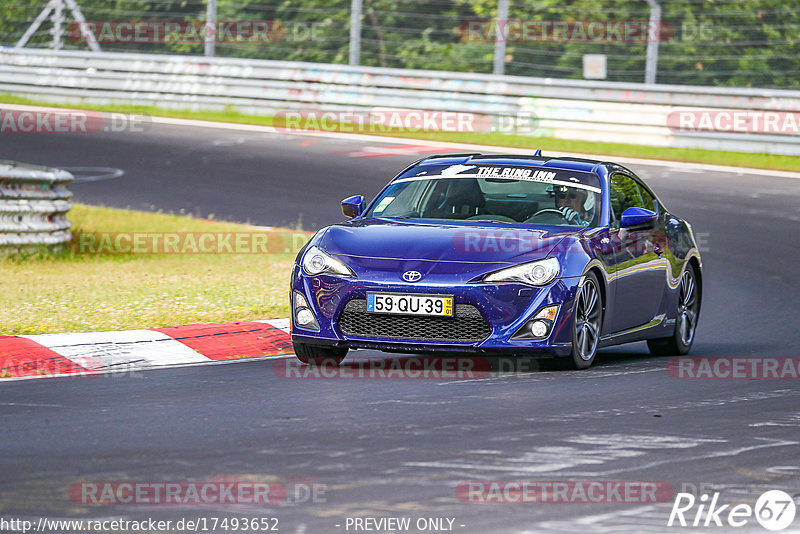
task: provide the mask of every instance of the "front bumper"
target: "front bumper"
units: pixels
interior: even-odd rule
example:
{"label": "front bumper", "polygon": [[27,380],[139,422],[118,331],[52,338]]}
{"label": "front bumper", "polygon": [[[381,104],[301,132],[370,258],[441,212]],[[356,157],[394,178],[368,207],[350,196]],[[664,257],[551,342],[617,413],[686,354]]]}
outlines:
{"label": "front bumper", "polygon": [[[422,282],[410,283],[389,279],[346,278],[328,275],[308,276],[296,265],[292,274],[291,293],[300,292],[305,298],[319,325],[319,330],[304,329],[296,325],[293,308],[291,334],[293,342],[351,348],[363,348],[406,353],[436,352],[479,353],[513,353],[567,355],[571,350],[573,306],[579,278],[557,279],[547,286],[533,287],[519,283],[454,283],[446,277],[429,276]],[[422,294],[453,295],[456,309],[454,318],[441,319],[427,331],[436,332],[436,338],[426,336],[426,321],[417,321],[411,335],[380,335],[380,329],[373,329],[365,335],[343,327],[343,313],[352,311],[354,303],[366,299],[366,293],[371,291]],[[547,337],[540,339],[511,339],[543,306],[559,304],[560,308]],[[458,311],[471,309],[481,316],[486,325],[485,334],[476,339],[474,320],[469,325],[470,339],[460,339],[458,322],[463,316]],[[407,316],[382,316],[382,321],[394,319],[398,322],[411,322]],[[452,321],[443,327],[441,321]]]}

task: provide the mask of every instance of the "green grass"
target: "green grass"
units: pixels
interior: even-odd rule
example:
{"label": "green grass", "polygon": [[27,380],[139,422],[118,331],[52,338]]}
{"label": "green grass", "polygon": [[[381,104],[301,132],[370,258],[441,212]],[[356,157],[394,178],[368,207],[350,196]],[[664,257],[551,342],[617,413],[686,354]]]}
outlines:
{"label": "green grass", "polygon": [[189,232],[215,235],[225,232],[251,233],[260,231],[245,225],[196,219],[189,217],[77,205],[69,213],[75,235],[71,248],[61,252],[0,256],[0,270],[3,274],[3,290],[0,294],[0,335],[9,335],[149,328],[198,323],[230,322],[244,320],[288,317],[288,283],[295,252],[309,238],[308,234],[286,231],[269,233],[272,253],[264,254],[193,254],[93,253],[97,249],[79,248],[80,238],[100,232],[131,232],[144,233]]}
{"label": "green grass", "polygon": [[[464,143],[535,149],[540,148],[544,151],[557,151],[679,161],[789,171],[800,171],[800,157],[791,156],[663,147],[653,147],[639,145],[565,140],[545,137],[535,137],[495,133],[434,132],[389,130],[385,132],[371,132],[369,134],[458,143]],[[49,106],[146,115],[261,125],[281,125],[282,121],[273,117],[246,115],[229,109],[222,111],[197,111],[165,109],[153,106],[72,104],[56,104],[8,95],[0,95],[0,102],[16,104]]]}

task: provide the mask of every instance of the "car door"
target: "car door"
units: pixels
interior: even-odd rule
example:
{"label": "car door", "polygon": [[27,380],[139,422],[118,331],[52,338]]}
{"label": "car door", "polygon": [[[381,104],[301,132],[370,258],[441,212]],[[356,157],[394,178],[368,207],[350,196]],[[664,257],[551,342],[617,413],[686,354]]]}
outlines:
{"label": "car door", "polygon": [[611,212],[611,229],[609,236],[614,254],[614,265],[609,265],[609,275],[616,287],[613,317],[606,318],[609,323],[607,331],[618,332],[646,324],[654,318],[660,306],[666,282],[664,262],[661,258],[663,251],[663,235],[658,216],[653,227],[643,228],[620,228],[619,223],[622,212],[631,207],[642,207],[657,212],[658,207],[651,194],[632,177],[622,173],[613,173],[610,182]]}

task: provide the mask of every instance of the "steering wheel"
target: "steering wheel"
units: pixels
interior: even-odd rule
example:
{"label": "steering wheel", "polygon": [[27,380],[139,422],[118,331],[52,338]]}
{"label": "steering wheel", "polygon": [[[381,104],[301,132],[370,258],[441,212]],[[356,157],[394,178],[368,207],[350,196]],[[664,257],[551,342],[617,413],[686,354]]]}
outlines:
{"label": "steering wheel", "polygon": [[566,219],[560,210],[552,208],[546,208],[548,209],[539,210],[524,222],[529,223],[538,222],[544,224],[551,223],[560,224]]}

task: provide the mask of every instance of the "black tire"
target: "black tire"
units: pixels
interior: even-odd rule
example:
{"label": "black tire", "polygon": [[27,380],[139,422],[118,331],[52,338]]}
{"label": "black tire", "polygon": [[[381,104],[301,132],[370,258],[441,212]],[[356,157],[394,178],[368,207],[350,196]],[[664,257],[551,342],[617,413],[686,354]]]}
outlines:
{"label": "black tire", "polygon": [[693,266],[689,265],[684,272],[681,278],[678,300],[677,313],[674,331],[672,335],[668,337],[648,340],[647,343],[650,353],[657,356],[675,356],[686,355],[690,350],[694,340],[697,323],[699,316],[700,295],[696,272]]}
{"label": "black tire", "polygon": [[344,359],[348,351],[348,348],[328,347],[293,342],[294,351],[296,356],[302,363],[310,365],[319,366],[327,365],[334,366],[338,366]]}
{"label": "black tire", "polygon": [[602,329],[603,313],[603,299],[599,282],[595,274],[591,271],[586,274],[583,282],[576,295],[574,309],[574,318],[572,330],[572,350],[570,355],[562,359],[563,367],[567,369],[578,370],[590,368],[595,359]]}

